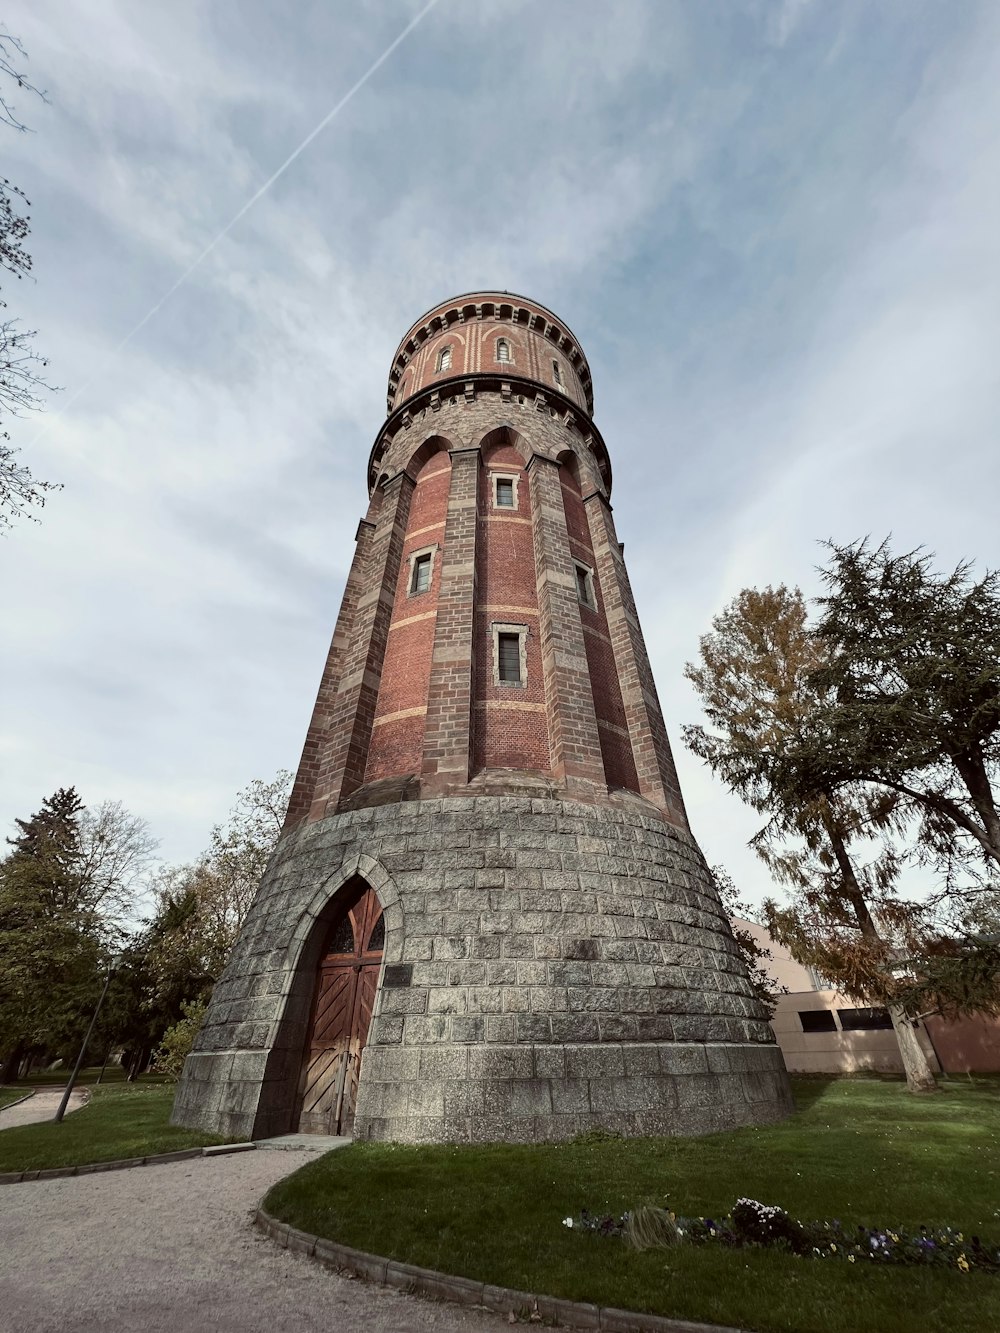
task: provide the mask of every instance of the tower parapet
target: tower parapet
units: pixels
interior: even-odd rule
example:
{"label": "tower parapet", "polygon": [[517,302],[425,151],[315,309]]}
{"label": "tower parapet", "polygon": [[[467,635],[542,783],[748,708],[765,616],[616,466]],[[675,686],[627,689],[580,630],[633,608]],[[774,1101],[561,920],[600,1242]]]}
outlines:
{"label": "tower parapet", "polygon": [[777,1118],[791,1106],[781,1056],[751,988],[703,858],[691,836],[610,504],[611,465],[595,424],[590,369],[574,334],[545,306],[507,293],[477,292],[438,305],[410,327],[392,361],[387,415],[368,460],[370,496],[279,845],[181,1080],[176,1121],[260,1136],[295,1127],[405,1140],[553,1138],[597,1126],[632,1134],[687,1133]]}

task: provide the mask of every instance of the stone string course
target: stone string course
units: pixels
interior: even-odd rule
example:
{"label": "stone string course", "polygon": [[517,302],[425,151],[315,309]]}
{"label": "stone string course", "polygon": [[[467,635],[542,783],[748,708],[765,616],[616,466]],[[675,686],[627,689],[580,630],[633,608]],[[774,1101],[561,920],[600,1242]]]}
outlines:
{"label": "stone string course", "polygon": [[378,892],[387,921],[384,965],[410,984],[380,985],[363,1066],[354,1137],[400,1142],[557,1140],[596,1128],[633,1135],[698,1133],[779,1119],[791,1109],[787,1080],[771,1029],[751,990],[702,857],[690,836],[663,822],[642,802],[624,797],[599,805],[569,800],[481,796],[421,800],[349,811],[301,827],[283,837],[213,1001],[179,1089],[173,1120],[235,1137],[259,1138],[291,1130],[318,953],[340,889],[359,874]]}

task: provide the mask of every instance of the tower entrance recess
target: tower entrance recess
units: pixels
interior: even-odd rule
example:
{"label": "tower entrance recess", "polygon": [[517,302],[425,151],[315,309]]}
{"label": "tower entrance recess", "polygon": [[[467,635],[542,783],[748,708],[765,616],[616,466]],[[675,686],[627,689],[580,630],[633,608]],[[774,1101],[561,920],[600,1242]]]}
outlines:
{"label": "tower entrance recess", "polygon": [[298,1127],[301,1132],[335,1135],[349,1134],[353,1126],[363,1051],[367,1040],[382,959],[385,921],[376,894],[365,886],[353,903],[345,907],[332,928],[318,970],[311,1020],[301,1076],[301,1108]]}

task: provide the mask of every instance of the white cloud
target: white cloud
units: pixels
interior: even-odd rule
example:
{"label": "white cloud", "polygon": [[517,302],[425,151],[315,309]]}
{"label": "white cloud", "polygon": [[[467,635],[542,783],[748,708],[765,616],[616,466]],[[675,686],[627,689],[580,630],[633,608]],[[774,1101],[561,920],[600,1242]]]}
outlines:
{"label": "white cloud", "polygon": [[483,284],[521,290],[555,307],[582,338],[594,371],[598,419],[616,465],[615,510],[697,835],[751,895],[768,886],[743,844],[757,822],[679,749],[679,727],[698,713],[680,670],[723,602],[749,582],[811,582],[819,537],[886,533],[997,564],[997,284],[997,21],[988,6],[951,9],[923,28],[893,2],[859,13],[793,3],[722,13],[674,3],[441,5],[121,354],[111,350],[416,12],[416,4],[287,9],[270,2],[229,8],[190,2],[161,9],[103,2],[82,8],[15,5],[9,15],[53,101],[34,118],[37,134],[8,140],[11,173],[33,197],[38,282],[15,293],[67,390],[30,457],[37,473],[67,481],[38,528],[23,528],[0,548],[5,698],[16,700],[1,730],[0,825],[28,812],[55,786],[75,781],[87,800],[119,798],[148,816],[171,858],[194,855],[241,785],[296,762],[365,498],[365,460],[382,415],[389,357],[409,321],[439,298]]}

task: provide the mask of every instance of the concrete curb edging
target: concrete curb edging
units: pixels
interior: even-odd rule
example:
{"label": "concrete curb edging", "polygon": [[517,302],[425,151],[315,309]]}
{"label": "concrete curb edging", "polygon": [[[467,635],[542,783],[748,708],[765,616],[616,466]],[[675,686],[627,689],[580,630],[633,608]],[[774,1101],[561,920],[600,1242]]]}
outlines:
{"label": "concrete curb edging", "polygon": [[0,1115],[6,1111],[20,1105],[35,1095],[37,1089],[31,1089],[15,1101],[8,1103],[0,1109]]}
{"label": "concrete curb edging", "polygon": [[14,1172],[0,1173],[0,1185],[78,1176],[96,1173],[178,1162],[203,1156],[208,1157],[255,1149],[256,1145],[250,1142],[209,1146],[143,1157],[65,1167]]}
{"label": "concrete curb edging", "polygon": [[297,1230],[258,1207],[253,1224],[281,1248],[315,1259],[328,1268],[344,1270],[377,1284],[466,1306],[482,1307],[500,1314],[527,1314],[533,1322],[546,1320],[580,1329],[602,1330],[606,1333],[748,1333],[736,1328],[692,1322],[518,1291],[393,1261]]}

